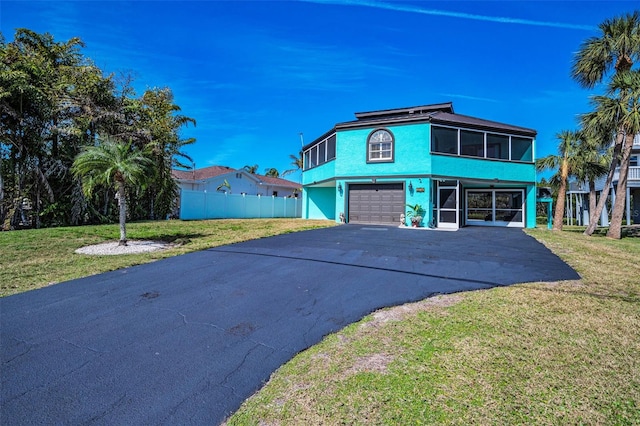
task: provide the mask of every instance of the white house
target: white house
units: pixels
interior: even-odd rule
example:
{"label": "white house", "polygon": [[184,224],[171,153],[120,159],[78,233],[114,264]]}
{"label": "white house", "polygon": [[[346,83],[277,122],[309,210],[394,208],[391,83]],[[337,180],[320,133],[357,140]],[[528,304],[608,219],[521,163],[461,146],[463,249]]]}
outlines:
{"label": "white house", "polygon": [[[175,170],[171,171],[181,190],[206,191],[210,193],[221,192],[236,194],[287,197],[299,197],[302,185],[285,179],[271,177],[250,173],[242,169],[235,169],[224,166],[213,166],[189,171]],[[219,188],[225,181],[229,184],[230,188]]]}
{"label": "white house", "polygon": [[177,203],[177,210],[173,215],[185,220],[196,219],[231,218],[300,217],[302,200],[298,198],[301,191],[301,184],[284,179],[249,173],[245,170],[239,170],[224,166],[213,166],[189,171],[177,170],[172,170],[172,174],[179,186],[179,193]]}

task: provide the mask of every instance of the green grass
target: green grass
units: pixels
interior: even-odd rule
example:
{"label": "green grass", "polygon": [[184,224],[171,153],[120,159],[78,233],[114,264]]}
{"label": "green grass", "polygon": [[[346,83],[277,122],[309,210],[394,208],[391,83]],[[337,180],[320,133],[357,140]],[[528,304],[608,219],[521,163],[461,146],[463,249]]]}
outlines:
{"label": "green grass", "polygon": [[0,232],[0,297],[34,289],[72,279],[153,261],[163,258],[221,245],[290,232],[335,225],[328,221],[313,221],[297,219],[249,219],[245,220],[174,221],[139,222],[127,224],[127,239],[157,240],[175,243],[174,248],[156,252],[115,256],[93,256],[76,254],[75,250],[83,246],[110,241],[117,241],[119,237],[119,225],[109,225],[54,228],[5,232]]}
{"label": "green grass", "polygon": [[583,237],[577,228],[564,232],[533,230],[527,231],[564,259],[580,273],[582,280],[547,283],[533,283],[433,298],[414,304],[380,311],[326,338],[319,344],[301,353],[277,371],[263,389],[243,404],[240,410],[227,421],[228,425],[349,424],[487,424],[597,424],[640,425],[640,239],[609,240],[601,236]]}

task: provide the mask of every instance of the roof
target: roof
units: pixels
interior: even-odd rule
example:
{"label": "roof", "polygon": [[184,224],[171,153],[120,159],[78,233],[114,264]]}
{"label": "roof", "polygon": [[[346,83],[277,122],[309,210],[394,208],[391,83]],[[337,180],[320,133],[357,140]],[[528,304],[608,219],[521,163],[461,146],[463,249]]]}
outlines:
{"label": "roof", "polygon": [[229,167],[223,166],[212,166],[204,168],[185,171],[183,170],[172,169],[172,174],[174,178],[182,180],[202,180],[233,172],[237,171]]}
{"label": "roof", "polygon": [[173,169],[172,172],[173,177],[180,180],[203,180],[219,176],[230,173],[235,173],[240,172],[253,177],[264,184],[289,188],[301,188],[301,184],[284,179],[249,173],[245,170],[241,169],[240,170],[224,166],[212,166],[188,171]]}
{"label": "roof", "polygon": [[471,128],[477,128],[485,130],[499,130],[533,137],[537,135],[537,131],[532,129],[487,120],[459,114],[455,114],[444,112],[437,112],[431,116],[430,122],[440,124],[460,125]]}
{"label": "roof", "polygon": [[292,188],[301,188],[302,186],[301,184],[284,179],[280,178],[270,177],[262,175],[258,175],[254,175],[259,178],[262,182],[268,185]]}
{"label": "roof", "polygon": [[362,120],[374,118],[379,118],[383,117],[388,118],[396,116],[403,116],[415,114],[426,114],[431,112],[442,111],[453,113],[453,107],[452,102],[446,102],[448,103],[433,104],[421,106],[409,107],[395,109],[391,109],[368,112],[363,112],[355,113],[355,115],[358,120]]}
{"label": "roof", "polygon": [[[452,102],[444,103],[368,112],[355,113],[357,120],[335,124],[335,130],[341,130],[345,129],[411,123],[431,123],[502,132],[532,137],[536,137],[537,131],[532,129],[483,119],[454,113]],[[310,146],[319,139],[315,140],[307,146]]]}

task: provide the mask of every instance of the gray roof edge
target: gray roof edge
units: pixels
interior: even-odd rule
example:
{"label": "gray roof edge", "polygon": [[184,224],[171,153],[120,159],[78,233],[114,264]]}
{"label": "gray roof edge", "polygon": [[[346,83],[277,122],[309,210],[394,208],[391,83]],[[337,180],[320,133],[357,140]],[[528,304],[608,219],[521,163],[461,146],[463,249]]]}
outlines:
{"label": "gray roof edge", "polygon": [[422,114],[426,112],[431,112],[445,109],[453,113],[453,103],[451,102],[425,105],[382,110],[363,112],[357,112],[354,114],[357,119],[369,118],[373,117],[406,114],[411,114],[415,113]]}
{"label": "gray roof edge", "polygon": [[303,152],[304,151],[311,147],[315,144],[331,136],[332,134],[336,133],[336,125],[329,130],[320,136],[316,138],[312,141],[306,144],[302,147]]}

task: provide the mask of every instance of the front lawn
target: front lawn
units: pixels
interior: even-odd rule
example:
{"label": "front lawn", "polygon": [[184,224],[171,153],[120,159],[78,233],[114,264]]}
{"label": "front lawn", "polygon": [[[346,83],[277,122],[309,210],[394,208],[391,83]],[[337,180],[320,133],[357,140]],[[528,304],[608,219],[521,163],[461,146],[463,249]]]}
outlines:
{"label": "front lawn", "polygon": [[583,278],[576,281],[525,284],[504,288],[435,297],[418,303],[377,312],[335,334],[326,337],[321,343],[298,355],[275,373],[263,389],[247,401],[228,421],[228,425],[349,424],[488,424],[605,424],[628,425],[640,424],[640,238],[631,238],[615,241],[598,236],[585,238],[579,231],[557,232],[530,229],[529,234],[536,238],[574,267]]}

